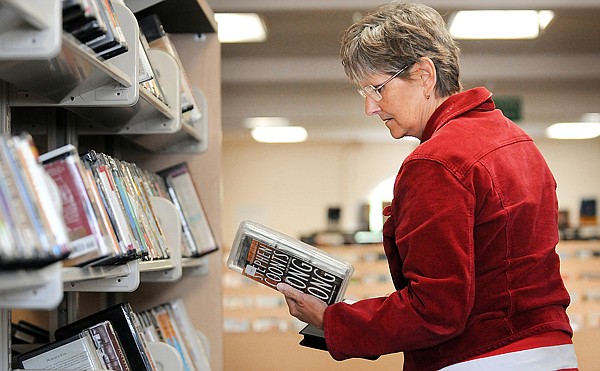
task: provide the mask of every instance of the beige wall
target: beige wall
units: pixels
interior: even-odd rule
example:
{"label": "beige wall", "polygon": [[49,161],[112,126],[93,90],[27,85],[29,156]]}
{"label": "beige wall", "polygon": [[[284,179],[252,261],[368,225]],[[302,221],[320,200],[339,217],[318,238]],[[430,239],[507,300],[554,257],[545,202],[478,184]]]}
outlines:
{"label": "beige wall", "polygon": [[[342,206],[342,224],[347,230],[357,226],[359,205],[366,202],[369,194],[376,185],[387,178],[395,175],[403,159],[414,147],[413,143],[403,141],[387,144],[344,144],[334,143],[277,145],[225,140],[223,148],[223,179],[224,183],[223,234],[225,244],[230,244],[240,221],[244,219],[253,219],[271,226],[295,237],[326,228],[326,211],[328,206]],[[578,141],[537,140],[537,144],[547,160],[557,180],[560,207],[570,209],[572,222],[576,223],[581,197],[600,197],[600,139]]]}

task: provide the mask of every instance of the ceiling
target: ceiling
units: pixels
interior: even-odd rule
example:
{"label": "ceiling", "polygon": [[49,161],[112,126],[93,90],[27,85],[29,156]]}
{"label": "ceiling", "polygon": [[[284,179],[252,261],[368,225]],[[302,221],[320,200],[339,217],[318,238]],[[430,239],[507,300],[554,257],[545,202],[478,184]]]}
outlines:
{"label": "ceiling", "polygon": [[[336,141],[367,142],[392,140],[380,119],[365,116],[362,99],[344,75],[338,56],[340,33],[353,23],[353,17],[367,12],[381,2],[370,0],[300,0],[208,0],[214,12],[258,12],[262,17],[269,33],[265,43],[222,45],[222,119],[225,140],[250,140],[248,129],[243,128],[243,118],[255,116],[285,116],[293,123],[307,127],[310,141]],[[517,97],[522,103],[522,119],[517,122],[534,137],[540,137],[545,127],[556,121],[579,120],[584,113],[600,111],[600,1],[596,0],[505,0],[501,1],[439,0],[423,2],[435,8],[447,19],[456,9],[518,9],[529,8],[554,10],[555,18],[537,40],[505,41],[458,41],[461,48],[461,79],[465,87],[486,86],[498,97]]]}

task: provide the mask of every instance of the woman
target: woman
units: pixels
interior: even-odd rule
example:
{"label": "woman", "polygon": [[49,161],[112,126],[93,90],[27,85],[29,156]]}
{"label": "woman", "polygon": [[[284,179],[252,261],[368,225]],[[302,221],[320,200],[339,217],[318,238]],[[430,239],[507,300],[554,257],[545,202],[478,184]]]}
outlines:
{"label": "woman", "polygon": [[336,361],[358,356],[368,358],[395,352],[404,352],[404,370],[538,370],[577,369],[577,361],[571,340],[572,332],[565,310],[570,301],[559,271],[559,259],[554,249],[558,241],[556,183],[545,161],[529,136],[495,109],[490,92],[483,87],[462,91],[459,80],[458,47],[450,36],[440,15],[428,6],[394,2],[380,7],[349,28],[342,37],[341,57],[347,76],[360,86],[359,92],[365,97],[366,115],[379,115],[395,139],[407,136],[419,137],[421,143],[403,162],[396,179],[392,204],[383,213],[389,217],[383,227],[384,247],[396,291],[387,297],[362,300],[353,304],[339,303],[329,306],[284,284],[277,287],[285,295],[291,315],[323,329],[329,352]]}

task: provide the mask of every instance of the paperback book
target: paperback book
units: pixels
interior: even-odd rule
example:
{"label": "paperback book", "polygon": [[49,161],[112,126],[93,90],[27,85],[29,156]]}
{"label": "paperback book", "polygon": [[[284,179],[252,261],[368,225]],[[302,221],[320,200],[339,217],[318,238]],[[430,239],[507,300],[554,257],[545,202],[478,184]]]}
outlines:
{"label": "paperback book", "polygon": [[169,196],[171,200],[177,209],[182,223],[183,243],[182,256],[187,257],[199,257],[218,250],[218,245],[197,191],[187,164],[184,162],[159,171],[158,175],[162,176]]}
{"label": "paperback book", "polygon": [[118,243],[113,229],[108,220],[105,208],[100,202],[97,187],[91,180],[87,171],[82,164],[74,146],[69,144],[41,155],[38,160],[44,167],[48,175],[53,179],[60,191],[62,201],[63,219],[67,227],[70,240],[69,245],[71,252],[66,264],[81,266],[98,262],[119,255]]}
{"label": "paperback book", "polygon": [[108,214],[110,222],[115,232],[122,254],[132,257],[136,257],[141,254],[139,245],[135,237],[127,216],[126,211],[114,178],[114,173],[111,168],[105,155],[92,150],[80,156],[87,169],[91,171],[92,176],[98,187],[103,204]]}
{"label": "paperback book", "polygon": [[93,370],[97,370],[106,369],[105,365],[100,356],[94,344],[91,334],[86,331],[82,332],[58,341],[50,343],[29,352],[24,353],[18,356],[17,361],[18,367],[25,369],[36,370],[66,369]]}
{"label": "paperback book", "polygon": [[234,240],[233,246],[227,261],[228,267],[255,281],[274,289],[278,283],[284,282],[301,291],[319,298],[329,305],[342,300],[346,289],[354,270],[352,265],[310,245],[255,222],[249,221],[243,221],[240,225]]}
{"label": "paperback book", "polygon": [[195,328],[188,315],[183,302],[180,298],[175,300],[165,303],[138,313],[140,321],[145,338],[148,342],[164,342],[175,348],[180,355],[183,361],[184,371],[210,371],[210,365],[207,355],[207,351],[201,341]]}
{"label": "paperback book", "polygon": [[37,160],[38,153],[31,136],[26,133],[11,137],[0,136],[0,269],[39,267],[64,258],[69,254],[68,239],[66,227],[62,221],[62,216],[60,210],[60,198],[57,193],[54,183],[48,176]]}
{"label": "paperback book", "polygon": [[138,317],[133,311],[129,303],[124,302],[98,312],[62,327],[58,328],[55,332],[56,339],[66,339],[78,334],[85,330],[95,326],[106,321],[110,322],[114,331],[120,342],[123,352],[128,363],[129,369],[137,371],[158,371],[149,352],[141,331],[141,327]]}

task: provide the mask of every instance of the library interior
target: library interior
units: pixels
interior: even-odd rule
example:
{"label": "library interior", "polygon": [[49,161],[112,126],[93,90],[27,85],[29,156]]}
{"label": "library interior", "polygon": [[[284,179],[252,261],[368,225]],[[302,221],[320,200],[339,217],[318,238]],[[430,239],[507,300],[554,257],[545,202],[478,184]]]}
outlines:
{"label": "library interior", "polygon": [[[410,137],[395,139],[378,116],[365,114],[372,98],[360,97],[341,64],[342,33],[385,1],[253,0],[0,0],[0,337],[0,370],[50,370],[208,371],[401,370],[406,361],[402,352],[338,361],[327,351],[322,331],[294,317],[276,283],[283,281],[330,304],[389,297],[400,292],[384,244],[383,229],[393,203],[396,178],[405,159],[422,147],[420,140]],[[600,228],[597,203],[600,195],[600,79],[600,2],[591,0],[474,0],[418,0],[437,11],[460,49],[460,80],[465,91],[484,86],[491,94],[496,108],[532,139],[556,181],[557,239],[555,250],[570,303],[566,309],[579,371],[600,371]],[[465,25],[491,31],[493,24],[512,35],[465,35],[458,20],[473,14]],[[530,15],[535,22],[526,35],[515,35]],[[239,40],[228,31],[242,31]]]}

